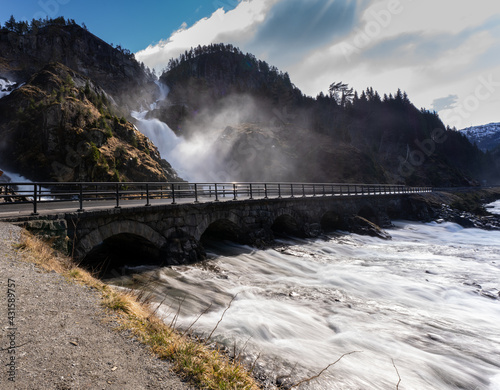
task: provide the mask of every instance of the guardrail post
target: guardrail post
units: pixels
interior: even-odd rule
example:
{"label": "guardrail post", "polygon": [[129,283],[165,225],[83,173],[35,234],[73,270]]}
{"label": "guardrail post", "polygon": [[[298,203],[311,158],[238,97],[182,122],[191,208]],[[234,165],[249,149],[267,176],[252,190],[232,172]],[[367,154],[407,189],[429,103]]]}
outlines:
{"label": "guardrail post", "polygon": [[313,197],[317,197],[316,196],[315,183],[314,185],[313,183]]}
{"label": "guardrail post", "polygon": [[33,211],[32,215],[38,215],[37,208],[37,184],[34,184],[33,199]]}
{"label": "guardrail post", "polygon": [[264,186],[264,194],[265,194],[264,198],[267,199],[268,199],[267,183],[265,183]]}
{"label": "guardrail post", "polygon": [[83,184],[81,183],[79,183],[79,210],[78,208],[77,212],[83,212]]}
{"label": "guardrail post", "polygon": [[278,198],[280,199],[282,198],[281,193],[281,185],[282,184],[278,183]]}
{"label": "guardrail post", "polygon": [[175,186],[172,182],[171,186],[172,200],[172,204],[176,204],[175,195]]}
{"label": "guardrail post", "polygon": [[171,190],[172,203],[170,204],[176,204],[176,199],[175,184],[172,183],[171,186],[170,190]]}
{"label": "guardrail post", "polygon": [[217,184],[215,182],[214,186],[215,194],[215,202],[218,202],[219,201],[218,196]]}
{"label": "guardrail post", "polygon": [[195,200],[194,203],[199,203],[198,198],[197,185],[195,182],[194,187]]}
{"label": "guardrail post", "polygon": [[237,200],[237,189],[236,184],[233,183],[233,200]]}
{"label": "guardrail post", "polygon": [[147,207],[152,205],[150,203],[149,190],[149,185],[150,184],[146,183],[146,199],[147,201],[145,206]]}
{"label": "guardrail post", "polygon": [[293,186],[293,182],[291,185],[290,183],[291,195],[291,196],[289,197],[294,198]]}
{"label": "guardrail post", "polygon": [[[343,196],[342,189],[342,185],[340,185],[339,188],[339,193],[340,195],[338,196]],[[333,185],[332,188],[332,196],[334,191],[333,190]]]}
{"label": "guardrail post", "polygon": [[323,196],[326,196],[325,187],[325,185],[322,185],[323,189]]}
{"label": "guardrail post", "polygon": [[302,189],[303,197],[306,197],[305,188],[305,184],[302,184]]}
{"label": "guardrail post", "polygon": [[118,209],[120,208],[119,200],[120,198],[119,188],[119,184],[116,184],[116,204],[115,208]]}
{"label": "guardrail post", "polygon": [[253,196],[252,185],[250,182],[249,187],[249,199],[253,199]]}

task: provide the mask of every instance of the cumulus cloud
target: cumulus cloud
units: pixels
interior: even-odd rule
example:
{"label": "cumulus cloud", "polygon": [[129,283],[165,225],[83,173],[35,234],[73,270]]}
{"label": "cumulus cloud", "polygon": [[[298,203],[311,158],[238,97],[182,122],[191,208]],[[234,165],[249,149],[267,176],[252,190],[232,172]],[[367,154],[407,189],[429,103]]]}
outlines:
{"label": "cumulus cloud", "polygon": [[186,50],[199,45],[207,45],[220,42],[231,43],[242,47],[257,31],[257,26],[263,22],[270,7],[279,0],[247,0],[240,3],[235,9],[226,12],[222,7],[217,9],[210,17],[201,19],[190,28],[183,26],[172,34],[168,39],[160,41],[158,44],[149,46],[145,49],[136,53],[136,58],[151,68],[161,70],[167,65],[169,60],[177,57]]}

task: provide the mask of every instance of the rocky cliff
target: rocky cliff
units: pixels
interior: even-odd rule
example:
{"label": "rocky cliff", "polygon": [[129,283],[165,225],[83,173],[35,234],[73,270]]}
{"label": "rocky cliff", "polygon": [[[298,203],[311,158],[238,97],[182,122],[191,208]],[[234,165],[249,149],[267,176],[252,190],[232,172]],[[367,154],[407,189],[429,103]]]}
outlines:
{"label": "rocky cliff", "polygon": [[37,181],[156,181],[163,180],[174,181],[180,179],[167,161],[162,160],[156,147],[129,122],[127,113],[155,100],[159,92],[154,76],[126,50],[112,47],[83,28],[61,18],[54,21],[33,21],[31,25],[22,24],[0,29],[0,77],[1,82],[0,109],[0,163],[2,167]]}
{"label": "rocky cliff", "polygon": [[127,50],[115,48],[78,25],[73,23],[48,22],[39,27],[35,24],[27,31],[23,33],[11,31],[5,28],[0,29],[0,75],[18,83],[26,82],[34,73],[39,71],[49,63],[58,62],[63,64],[81,75],[89,78],[115,100],[123,109],[128,111],[132,108],[137,108],[146,101],[150,101],[157,88],[154,82],[154,77],[145,70]]}
{"label": "rocky cliff", "polygon": [[123,117],[118,117],[106,93],[89,79],[61,64],[54,63],[33,74],[25,84],[0,100],[0,163],[7,169],[18,172],[29,178],[41,181],[124,181],[128,180],[139,181],[177,180],[177,175],[166,161],[161,159],[156,147],[129,122]]}

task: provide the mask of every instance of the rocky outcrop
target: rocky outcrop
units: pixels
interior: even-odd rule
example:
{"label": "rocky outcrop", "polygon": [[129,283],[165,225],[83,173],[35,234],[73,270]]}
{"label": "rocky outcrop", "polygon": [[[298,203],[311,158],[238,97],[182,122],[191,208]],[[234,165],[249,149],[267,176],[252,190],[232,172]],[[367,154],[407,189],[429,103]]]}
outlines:
{"label": "rocky outcrop", "polygon": [[391,238],[390,234],[383,230],[379,226],[372,222],[362,217],[358,216],[353,216],[346,219],[345,224],[345,230],[355,234],[372,236],[386,240],[390,240]]}
{"label": "rocky outcrop", "polygon": [[123,116],[119,117],[109,95],[88,78],[59,63],[52,63],[33,75],[25,84],[0,100],[0,153],[2,166],[14,170],[27,177],[39,181],[152,181],[179,180],[176,173],[167,162],[161,159],[157,148],[130,123]]}
{"label": "rocky outcrop", "polygon": [[76,24],[62,25],[50,24],[40,28],[33,26],[30,31],[22,34],[4,29],[0,29],[0,75],[19,83],[25,82],[35,73],[40,71],[49,63],[58,62],[89,78],[94,84],[98,85],[114,98],[121,107],[129,109],[138,107],[142,104],[149,101],[157,89],[153,76],[147,73],[144,68],[138,63],[130,52],[114,48],[85,29]]}
{"label": "rocky outcrop", "polygon": [[484,205],[500,198],[500,188],[491,188],[489,189],[465,189],[453,191],[437,191],[432,193],[411,195],[405,200],[405,204],[397,218],[427,222],[435,221],[440,222],[451,222],[456,223],[465,228],[477,228],[489,230],[496,230],[500,229],[500,216],[488,212]]}

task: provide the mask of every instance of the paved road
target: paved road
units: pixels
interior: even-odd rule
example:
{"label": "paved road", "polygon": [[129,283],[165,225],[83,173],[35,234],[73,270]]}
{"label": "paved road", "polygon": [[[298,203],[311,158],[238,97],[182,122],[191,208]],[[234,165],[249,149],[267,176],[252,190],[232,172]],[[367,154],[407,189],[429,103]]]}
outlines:
{"label": "paved road", "polygon": [[[37,213],[42,216],[77,212],[80,207],[79,201],[69,201],[59,202],[43,201],[37,203]],[[0,203],[0,221],[10,221],[14,219],[32,216],[34,208],[32,203],[16,203],[12,204],[8,203]],[[84,211],[93,211],[111,209],[116,206],[116,200],[89,200],[83,202],[83,207]],[[141,207],[146,205],[147,199],[140,199],[120,200],[120,207],[124,208]],[[150,206],[165,205],[169,205],[173,203],[171,198],[166,198],[162,199],[149,199]],[[332,195],[327,193],[326,195],[321,194],[315,195],[308,194],[307,198],[330,196],[340,197],[355,196],[354,194],[349,195],[345,193],[336,193]],[[229,191],[224,195],[220,193],[217,200],[223,202],[234,200],[233,193]],[[176,204],[186,204],[195,202],[194,197],[181,197],[175,199]],[[217,201],[213,195],[211,196],[199,196],[197,200],[201,203],[212,202]],[[238,194],[237,200],[249,200],[248,194]],[[357,194],[357,196],[366,195],[388,195],[387,193],[371,192],[372,193]],[[253,199],[264,199],[264,194],[262,193],[253,194]],[[269,199],[278,198],[278,194],[269,193]],[[290,198],[290,193],[282,193],[281,194],[283,198]],[[303,194],[297,194],[295,198],[303,198]],[[399,194],[395,191],[390,194]]]}
{"label": "paved road", "polygon": [[[37,205],[37,211],[39,215],[52,215],[56,214],[77,212],[80,207],[79,201],[68,201],[64,202],[39,202]],[[17,203],[13,204],[3,203],[0,206],[0,220],[31,216],[34,209],[32,203],[27,203],[21,204]],[[110,200],[106,201],[97,200],[83,202],[83,211],[94,211],[98,210],[111,209],[116,206],[116,200]],[[138,199],[134,200],[120,200],[120,208],[124,208],[141,207],[146,205],[146,199]],[[172,204],[172,199],[150,199],[149,203],[153,206],[162,205],[168,205]],[[194,203],[194,198],[176,198],[176,204],[181,204]],[[213,197],[200,197],[199,202],[212,202],[216,199]],[[233,200],[233,196],[226,195],[226,197],[219,197],[219,201],[228,201]],[[240,196],[236,199],[240,200],[249,199],[245,196]]]}

